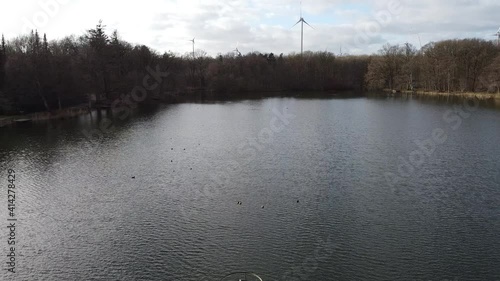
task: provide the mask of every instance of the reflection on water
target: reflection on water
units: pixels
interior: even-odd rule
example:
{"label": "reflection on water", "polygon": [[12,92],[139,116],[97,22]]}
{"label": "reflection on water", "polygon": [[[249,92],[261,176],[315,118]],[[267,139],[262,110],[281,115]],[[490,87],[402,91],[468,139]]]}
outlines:
{"label": "reflection on water", "polygon": [[[277,98],[216,103],[167,105],[135,111],[133,117],[121,121],[108,112],[63,121],[21,126],[0,131],[1,176],[5,178],[6,169],[14,167],[18,176],[19,254],[18,280],[217,280],[231,272],[244,271],[255,272],[265,280],[492,280],[499,279],[500,245],[499,231],[500,179],[500,111],[490,106],[481,106],[463,119],[455,130],[456,122],[449,122],[442,115],[461,104],[410,99],[384,98],[327,99]],[[431,139],[435,129],[442,129],[448,138],[418,162],[411,162],[419,143]],[[406,162],[413,163],[414,169],[403,174],[397,170]],[[110,130],[100,129],[104,116],[111,120]],[[387,180],[388,172],[400,177],[396,184]],[[6,212],[1,212],[0,219],[6,222]],[[3,271],[3,280],[12,277]]]}

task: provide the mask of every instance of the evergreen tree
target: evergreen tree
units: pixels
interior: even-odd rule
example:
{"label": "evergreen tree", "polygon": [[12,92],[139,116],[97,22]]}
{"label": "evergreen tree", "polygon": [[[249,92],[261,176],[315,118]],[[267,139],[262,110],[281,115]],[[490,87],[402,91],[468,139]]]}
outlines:
{"label": "evergreen tree", "polygon": [[43,42],[43,49],[44,55],[47,55],[49,52],[49,48],[47,39],[46,34],[47,33],[44,33]]}
{"label": "evergreen tree", "polygon": [[0,89],[1,91],[4,87],[5,83],[5,67],[7,59],[6,51],[6,47],[4,35],[2,34],[1,44],[0,53]]}
{"label": "evergreen tree", "polygon": [[105,26],[102,25],[102,21],[101,19],[95,29],[88,30],[85,38],[89,45],[90,51],[88,58],[89,62],[89,71],[96,89],[99,94],[98,97],[103,96],[109,99],[109,82],[108,63],[110,59],[109,54],[109,46],[110,40],[105,31]]}

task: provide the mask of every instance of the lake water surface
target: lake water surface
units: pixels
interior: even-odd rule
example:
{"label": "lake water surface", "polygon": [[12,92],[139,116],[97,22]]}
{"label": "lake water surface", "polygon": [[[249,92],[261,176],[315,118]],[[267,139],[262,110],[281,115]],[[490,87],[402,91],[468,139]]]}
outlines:
{"label": "lake water surface", "polygon": [[[363,98],[343,99],[270,98],[266,99],[203,104],[161,105],[153,111],[138,111],[133,118],[123,121],[112,119],[112,130],[95,131],[106,114],[63,121],[0,129],[0,153],[2,193],[6,194],[8,168],[16,171],[17,260],[16,275],[2,270],[1,280],[216,280],[233,271],[257,272],[264,280],[500,280],[500,110],[487,107],[474,107],[474,102],[453,104],[412,100]],[[2,269],[6,269],[8,228],[1,228]],[[7,225],[7,197],[2,195],[0,218],[2,225]]]}

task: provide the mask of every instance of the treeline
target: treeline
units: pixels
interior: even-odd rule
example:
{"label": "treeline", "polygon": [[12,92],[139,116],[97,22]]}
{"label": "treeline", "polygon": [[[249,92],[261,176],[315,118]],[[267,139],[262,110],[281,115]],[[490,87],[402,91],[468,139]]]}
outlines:
{"label": "treeline", "polygon": [[116,31],[108,33],[100,22],[96,27],[79,37],[71,36],[58,40],[48,41],[47,36],[34,31],[6,42],[2,36],[0,55],[0,114],[16,114],[22,112],[46,111],[50,112],[72,106],[93,103],[104,104],[122,98],[130,93],[134,87],[144,85],[146,77],[155,76],[153,72],[170,74],[157,81],[148,81],[155,87],[148,87],[148,99],[168,101],[176,101],[199,94],[209,98],[228,98],[241,96],[251,92],[292,91],[340,91],[344,90],[359,91],[385,88],[403,90],[417,89],[439,91],[498,91],[500,64],[499,48],[488,42],[479,39],[451,40],[428,44],[419,50],[408,44],[401,46],[386,45],[378,54],[370,56],[337,56],[329,52],[305,52],[303,56],[299,54],[249,53],[245,55],[235,52],[209,57],[202,50],[182,56],[169,52],[159,53],[144,45],[134,45],[121,39]]}
{"label": "treeline", "polygon": [[461,40],[448,40],[435,43],[430,43],[418,50],[410,44],[398,45],[385,45],[377,55],[371,57],[365,81],[368,89],[414,90],[444,92],[491,92],[498,93],[500,89],[500,48],[491,42],[479,39],[465,39]]}
{"label": "treeline", "polygon": [[[143,85],[145,77],[151,74],[152,70],[163,73],[168,72],[168,77],[163,77],[158,85],[149,89],[148,98],[169,101],[202,92],[208,96],[221,98],[234,97],[250,92],[309,90],[362,90],[364,86],[364,78],[369,62],[369,57],[338,57],[328,52],[307,52],[302,56],[295,54],[287,55],[255,52],[242,55],[238,52],[210,57],[201,50],[181,57],[170,52],[159,53],[144,45],[133,45],[119,38],[117,31],[107,34],[104,25],[100,23],[80,37],[71,36],[60,40],[48,41],[47,36],[34,31],[27,35],[21,36],[7,42],[2,38],[0,65],[0,114],[13,114],[21,112],[52,111],[71,106],[87,104],[92,100],[98,103],[110,102],[130,93],[135,86]],[[154,80],[147,83],[155,84]]]}

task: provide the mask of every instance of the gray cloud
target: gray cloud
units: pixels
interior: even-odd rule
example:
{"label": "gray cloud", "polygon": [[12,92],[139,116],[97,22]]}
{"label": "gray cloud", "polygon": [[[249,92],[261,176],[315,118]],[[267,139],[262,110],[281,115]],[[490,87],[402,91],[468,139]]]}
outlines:
{"label": "gray cloud", "polygon": [[[48,33],[50,38],[63,37],[70,30],[77,34],[91,27],[93,22],[102,19],[110,28],[117,28],[127,41],[149,45],[161,52],[170,50],[182,54],[189,52],[192,46],[188,40],[196,36],[196,48],[205,50],[211,55],[233,51],[237,44],[241,52],[246,53],[252,51],[287,53],[300,51],[300,26],[291,27],[299,18],[299,0],[234,0],[230,1],[210,0],[152,0],[146,3],[138,2],[110,0],[102,3],[97,0],[74,0],[69,4],[52,20]],[[302,0],[302,11],[305,18],[315,28],[304,27],[304,46],[306,50],[319,51],[329,50],[338,53],[341,47],[353,54],[374,53],[386,43],[400,43],[409,42],[417,46],[428,42],[446,39],[472,37],[494,40],[493,35],[500,25],[500,0],[445,0],[441,1],[429,0],[399,0],[401,10],[381,23],[382,16],[388,13],[396,0]],[[13,23],[19,23],[23,17],[31,18],[34,10],[40,10],[35,0],[25,1],[10,1],[6,10],[25,11],[17,15],[8,14],[0,20],[0,25],[7,30],[0,30],[10,35],[19,33]],[[101,9],[94,9],[94,5],[99,5]],[[64,24],[55,24],[65,19]]]}
{"label": "gray cloud", "polygon": [[[400,0],[402,12],[393,16],[389,22],[381,24],[377,20],[378,15],[388,11],[391,1],[377,0],[373,1],[303,1],[303,10],[305,18],[315,29],[305,28],[305,49],[316,51],[328,50],[338,52],[341,46],[354,53],[374,53],[385,43],[410,42],[418,46],[419,36],[423,44],[429,41],[452,38],[475,37],[490,39],[486,35],[495,31],[500,24],[497,20],[500,9],[500,3],[496,1],[469,1],[465,0],[449,1],[434,1],[428,0],[418,1]],[[235,1],[225,4],[216,2],[203,4],[195,13],[180,18],[174,11],[157,15],[151,29],[160,32],[171,29],[175,29],[182,25],[188,38],[196,36],[199,42],[196,47],[206,50],[209,54],[224,53],[233,49],[237,42],[244,53],[254,50],[281,53],[298,52],[300,48],[300,27],[290,28],[298,19],[298,1],[280,0],[271,2],[260,0],[252,1]],[[162,40],[156,40],[155,44],[172,42],[166,38]],[[371,28],[378,32],[366,32],[366,28]],[[320,24],[315,24],[315,19],[322,19]],[[169,48],[157,44],[156,48]],[[188,52],[190,44],[184,44]],[[360,39],[365,32],[369,35]],[[344,22],[337,22],[339,17]],[[276,23],[270,24],[274,18]],[[378,28],[372,26],[378,23]],[[331,23],[327,22],[331,17]]]}

